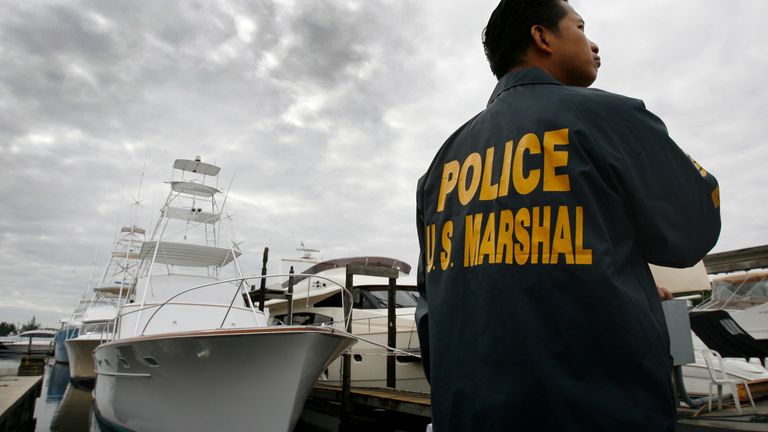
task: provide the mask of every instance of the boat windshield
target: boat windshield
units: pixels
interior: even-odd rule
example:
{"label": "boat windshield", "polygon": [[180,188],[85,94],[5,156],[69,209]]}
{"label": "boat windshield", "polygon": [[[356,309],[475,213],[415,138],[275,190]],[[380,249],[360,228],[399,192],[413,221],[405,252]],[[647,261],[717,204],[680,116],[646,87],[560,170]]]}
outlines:
{"label": "boat windshield", "polygon": [[739,301],[753,301],[764,302],[768,301],[768,277],[764,278],[744,281],[717,280],[713,282],[713,291],[712,295],[714,299],[724,300],[729,299]]}
{"label": "boat windshield", "polygon": [[[358,309],[388,309],[388,291],[386,286],[382,287],[376,286],[374,287],[357,287],[353,289],[354,307]],[[402,308],[416,307],[419,294],[414,287],[403,288],[401,285],[395,293],[395,307]],[[337,293],[319,302],[315,303],[315,307],[342,307],[341,298],[341,293]]]}
{"label": "boat windshield", "polygon": [[[293,314],[292,319],[292,325],[302,325],[306,326],[313,325],[333,324],[333,318],[329,316],[317,313],[309,312],[298,312]],[[273,316],[269,325],[285,325],[287,320],[287,314]]]}
{"label": "boat windshield", "polygon": [[[363,293],[370,294],[367,298],[362,300],[362,308],[367,309],[382,309],[388,307],[388,291],[384,290],[365,290]],[[395,296],[395,307],[416,307],[417,301],[419,295],[417,291],[396,291]]]}
{"label": "boat windshield", "polygon": [[107,322],[102,322],[90,323],[83,325],[83,329],[80,334],[85,334],[104,333],[108,334],[112,332],[112,321]]}

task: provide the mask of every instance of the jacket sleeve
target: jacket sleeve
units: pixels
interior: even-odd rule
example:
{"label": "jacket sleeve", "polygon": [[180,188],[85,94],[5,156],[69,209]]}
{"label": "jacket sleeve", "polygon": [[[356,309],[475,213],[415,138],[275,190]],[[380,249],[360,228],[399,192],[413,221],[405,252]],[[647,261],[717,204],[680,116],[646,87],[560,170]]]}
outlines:
{"label": "jacket sleeve", "polygon": [[611,153],[615,158],[610,163],[612,172],[627,206],[627,211],[632,219],[637,243],[645,260],[653,264],[671,267],[690,267],[702,259],[717,242],[721,228],[719,188],[717,180],[680,149],[670,137],[664,124],[659,118],[647,110],[640,100],[632,100],[613,112],[613,121],[619,123],[619,142],[611,140],[619,148]]}
{"label": "jacket sleeve", "polygon": [[415,313],[415,318],[419,339],[422,363],[427,380],[430,382],[430,362],[428,310],[425,269],[425,257],[424,253],[425,247],[423,205],[423,184],[425,177],[423,177],[418,181],[417,192],[417,228],[420,250],[417,268],[417,285],[419,296]]}

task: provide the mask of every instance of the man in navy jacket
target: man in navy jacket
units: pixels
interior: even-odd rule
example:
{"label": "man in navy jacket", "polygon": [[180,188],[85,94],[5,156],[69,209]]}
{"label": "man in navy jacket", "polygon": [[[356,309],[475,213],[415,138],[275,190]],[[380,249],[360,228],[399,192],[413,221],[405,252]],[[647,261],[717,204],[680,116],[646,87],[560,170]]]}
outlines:
{"label": "man in navy jacket", "polygon": [[484,35],[485,52],[499,81],[485,110],[460,127],[441,147],[417,188],[417,214],[421,256],[419,266],[420,301],[416,315],[425,369],[432,386],[433,423],[436,431],[675,431],[675,412],[668,338],[657,289],[647,263],[683,268],[697,263],[716,243],[720,230],[719,191],[716,179],[691,159],[671,140],[663,123],[638,100],[589,88],[595,79],[600,62],[597,45],[585,37],[583,19],[563,0],[503,0],[492,14]]}

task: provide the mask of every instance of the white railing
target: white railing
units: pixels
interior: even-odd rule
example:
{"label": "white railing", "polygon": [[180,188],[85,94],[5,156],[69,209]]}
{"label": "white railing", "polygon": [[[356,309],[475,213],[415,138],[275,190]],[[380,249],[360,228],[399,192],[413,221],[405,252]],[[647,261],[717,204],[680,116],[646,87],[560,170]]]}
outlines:
{"label": "white railing", "polygon": [[[354,324],[352,325],[362,323],[367,324],[368,330],[368,334],[372,334],[372,322],[376,322],[376,326],[380,328],[382,327],[385,329],[375,334],[387,334],[388,316],[368,316],[370,317],[355,318],[350,321]],[[407,313],[395,314],[396,318],[403,317],[407,317],[411,318],[415,315],[412,311]],[[338,324],[346,325],[346,321],[335,321],[328,322],[323,324],[334,326]],[[408,331],[416,332],[415,320]],[[377,322],[381,320],[381,324]]]}
{"label": "white railing", "polygon": [[[167,306],[202,306],[216,308],[227,308],[217,329],[223,328],[227,318],[233,309],[249,311],[256,317],[257,311],[251,299],[250,292],[259,292],[258,288],[253,291],[248,291],[251,286],[256,286],[262,279],[273,278],[281,278],[303,276],[310,286],[312,279],[316,279],[328,282],[340,288],[342,292],[342,310],[344,310],[345,296],[351,305],[352,295],[345,287],[332,279],[317,275],[301,274],[283,274],[257,275],[216,281],[191,287],[176,294],[161,303],[148,305],[142,304],[139,308],[128,311],[121,309],[117,317],[118,323],[114,328],[113,339],[116,339],[120,321],[126,316],[151,309],[155,309],[144,325],[139,335],[144,335],[150,323],[157,315],[159,311]],[[182,296],[191,292],[224,284],[235,284],[234,294],[228,305],[217,303],[199,303],[179,302],[175,300]],[[247,307],[234,306],[237,296],[245,296],[247,300]],[[352,307],[344,318],[345,325],[349,322]],[[279,290],[287,294],[290,288]],[[293,297],[289,301],[293,301]]]}

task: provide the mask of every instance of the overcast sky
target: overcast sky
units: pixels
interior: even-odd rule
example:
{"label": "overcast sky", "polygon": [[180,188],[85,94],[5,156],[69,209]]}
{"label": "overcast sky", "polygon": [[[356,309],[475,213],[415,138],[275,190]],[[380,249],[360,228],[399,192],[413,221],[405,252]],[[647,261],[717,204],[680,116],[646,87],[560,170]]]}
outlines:
{"label": "overcast sky", "polygon": [[[48,325],[69,314],[90,283],[103,270],[119,225],[131,224],[131,198],[138,197],[142,166],[144,177],[137,223],[151,231],[163,200],[174,159],[196,157],[221,166],[220,187],[231,190],[227,205],[247,273],[258,273],[262,247],[271,247],[273,264],[281,257],[295,257],[299,242],[320,249],[323,259],[355,255],[394,256],[415,265],[418,249],[415,226],[415,185],[441,143],[462,123],[484,108],[495,82],[482,53],[481,32],[497,1],[391,0],[325,1],[22,1],[0,0],[0,198],[0,321],[25,322],[34,315]],[[587,35],[599,45],[603,64],[595,87],[643,99],[649,109],[661,117],[677,143],[717,177],[721,185],[723,228],[716,252],[768,243],[768,205],[765,199],[767,70],[768,2],[761,0],[643,0],[572,0],[572,4],[585,19]]]}

